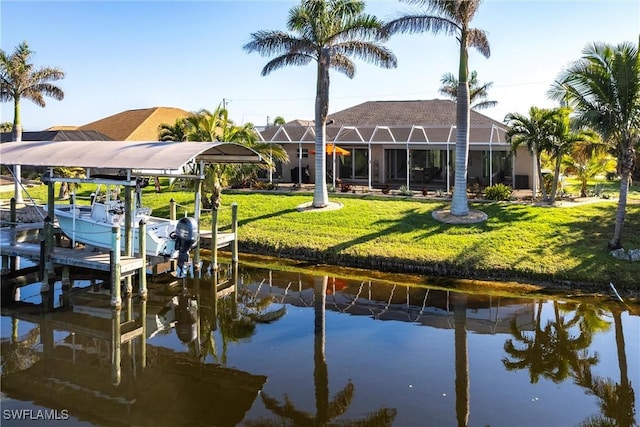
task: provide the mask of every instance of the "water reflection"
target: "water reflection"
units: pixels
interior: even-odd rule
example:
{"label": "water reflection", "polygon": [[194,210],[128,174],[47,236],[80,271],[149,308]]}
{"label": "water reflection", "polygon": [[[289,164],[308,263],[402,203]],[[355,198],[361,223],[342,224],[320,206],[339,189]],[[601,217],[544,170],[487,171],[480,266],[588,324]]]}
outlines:
{"label": "water reflection", "polygon": [[64,286],[56,281],[42,293],[39,283],[21,288],[18,300],[2,299],[2,392],[11,398],[69,411],[75,417],[95,425],[244,425],[249,427],[283,425],[357,425],[362,426],[469,425],[636,426],[634,381],[639,377],[638,320],[637,309],[619,303],[480,295],[378,280],[365,280],[245,267],[227,266],[215,274],[205,269],[194,272],[195,278],[152,282],[147,299],[132,293],[123,300],[122,310],[109,307],[108,283],[80,281]]}
{"label": "water reflection", "polygon": [[[328,367],[325,355],[325,321],[326,299],[328,276],[314,277],[314,361],[315,413],[311,413],[298,409],[285,393],[283,404],[263,391],[261,395],[264,406],[279,418],[277,419],[261,419],[257,421],[247,423],[248,426],[271,426],[282,425],[284,421],[288,421],[295,425],[322,426],[329,425],[346,412],[353,398],[355,389],[354,384],[350,381],[330,400]],[[382,408],[357,420],[342,420],[339,425],[350,426],[391,426],[396,415],[396,409]]]}

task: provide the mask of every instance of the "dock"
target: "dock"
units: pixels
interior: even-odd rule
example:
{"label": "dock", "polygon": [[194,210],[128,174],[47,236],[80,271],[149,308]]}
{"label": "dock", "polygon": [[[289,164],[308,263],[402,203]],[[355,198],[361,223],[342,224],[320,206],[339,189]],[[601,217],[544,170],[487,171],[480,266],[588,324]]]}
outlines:
{"label": "dock", "polygon": [[[14,228],[0,228],[0,255],[4,257],[24,257],[39,263],[41,255],[41,243],[34,243],[39,240],[44,227],[43,223],[20,224]],[[110,272],[110,253],[98,252],[88,247],[75,249],[59,247],[53,249],[49,258],[52,263],[64,266],[77,267],[106,272]],[[131,275],[145,266],[143,258],[120,256],[121,275]],[[15,234],[15,243],[12,241]]]}

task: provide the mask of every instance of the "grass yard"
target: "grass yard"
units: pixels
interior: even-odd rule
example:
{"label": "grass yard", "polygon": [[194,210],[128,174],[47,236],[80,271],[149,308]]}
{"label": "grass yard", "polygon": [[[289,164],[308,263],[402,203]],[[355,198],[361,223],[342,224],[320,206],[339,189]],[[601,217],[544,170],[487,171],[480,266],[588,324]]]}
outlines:
{"label": "grass yard", "polygon": [[[240,251],[327,264],[378,269],[385,271],[429,274],[488,279],[552,282],[557,287],[581,287],[588,291],[607,291],[610,280],[619,290],[640,291],[640,264],[618,260],[610,256],[607,244],[613,234],[616,200],[566,207],[544,207],[513,203],[472,203],[470,207],[486,212],[489,218],[485,223],[465,225],[444,224],[432,219],[431,212],[449,206],[448,202],[420,197],[384,197],[369,195],[330,194],[330,200],[344,204],[342,209],[322,212],[298,212],[296,206],[312,200],[312,194],[291,192],[267,193],[224,190],[219,216],[222,228],[230,225],[230,204],[236,202],[239,206]],[[155,193],[151,186],[144,189],[144,204],[152,207],[156,216],[168,217],[171,197],[178,203],[178,216],[193,214],[193,194],[188,192],[169,192]],[[625,249],[640,249],[640,193],[636,185],[630,193],[623,242]],[[30,189],[31,197],[46,201],[46,186]],[[77,193],[87,198],[93,189],[86,185]],[[203,214],[202,228],[210,227],[210,214]],[[12,198],[12,193],[0,193],[0,199]]]}

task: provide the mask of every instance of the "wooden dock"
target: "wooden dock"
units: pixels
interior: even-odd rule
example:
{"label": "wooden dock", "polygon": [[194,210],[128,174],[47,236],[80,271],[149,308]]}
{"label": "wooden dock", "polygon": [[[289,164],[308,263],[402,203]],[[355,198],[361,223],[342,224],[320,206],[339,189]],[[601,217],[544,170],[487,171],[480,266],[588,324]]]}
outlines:
{"label": "wooden dock", "polygon": [[[4,227],[0,231],[0,255],[12,257],[18,256],[28,258],[36,262],[40,262],[41,250],[41,244],[32,242],[39,238],[43,226],[41,222],[31,224],[23,224],[13,229]],[[76,249],[56,247],[50,255],[50,261],[59,265],[77,267],[108,272],[110,271],[110,253],[96,252],[89,248]],[[144,260],[140,258],[120,256],[121,274],[126,275],[132,274],[144,267]],[[12,233],[16,234],[15,243],[12,243]]]}

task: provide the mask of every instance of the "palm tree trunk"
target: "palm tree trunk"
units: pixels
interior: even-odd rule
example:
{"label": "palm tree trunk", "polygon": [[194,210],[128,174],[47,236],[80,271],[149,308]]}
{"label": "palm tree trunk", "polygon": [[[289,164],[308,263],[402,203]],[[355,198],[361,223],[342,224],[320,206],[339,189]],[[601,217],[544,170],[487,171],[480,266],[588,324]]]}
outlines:
{"label": "palm tree trunk", "polygon": [[326,120],[328,112],[329,90],[329,56],[323,51],[318,63],[317,90],[315,104],[315,150],[316,154],[315,163],[315,181],[314,194],[312,206],[316,208],[326,207],[329,203],[326,179]]}
{"label": "palm tree trunk", "polygon": [[614,230],[614,235],[608,245],[609,249],[618,249],[622,247],[622,237],[623,229],[626,213],[626,208],[628,191],[630,179],[630,170],[621,175],[618,206],[617,204],[616,218]]}
{"label": "palm tree trunk", "polygon": [[550,198],[550,202],[553,204],[555,201],[557,190],[559,180],[560,170],[562,157],[559,152],[558,154],[555,166],[554,177],[551,192]]}
{"label": "palm tree trunk", "polygon": [[461,81],[458,86],[457,109],[456,148],[454,190],[452,198],[451,213],[456,216],[466,216],[469,212],[467,193],[467,175],[469,139],[468,131],[469,127],[469,92],[468,83],[465,78],[464,82]]}
{"label": "palm tree trunk", "polygon": [[548,201],[548,196],[546,190],[544,181],[544,177],[542,173],[540,154],[538,151],[536,154],[536,165],[538,176],[540,190],[541,192],[543,197],[543,201]]}
{"label": "palm tree trunk", "polygon": [[[20,118],[20,98],[16,97],[14,101],[14,113],[13,134],[15,142],[22,142],[22,128]],[[23,203],[23,200],[21,188],[21,165],[14,165],[14,174],[15,182],[14,191],[16,203]]]}

